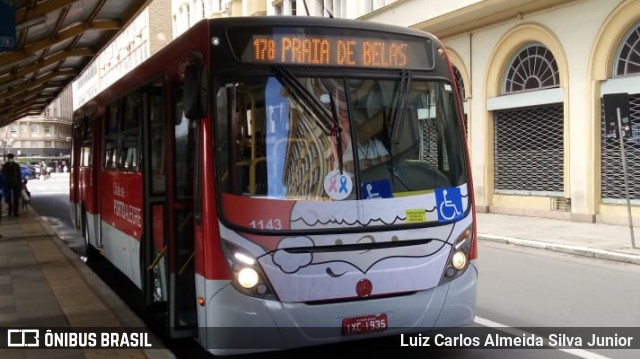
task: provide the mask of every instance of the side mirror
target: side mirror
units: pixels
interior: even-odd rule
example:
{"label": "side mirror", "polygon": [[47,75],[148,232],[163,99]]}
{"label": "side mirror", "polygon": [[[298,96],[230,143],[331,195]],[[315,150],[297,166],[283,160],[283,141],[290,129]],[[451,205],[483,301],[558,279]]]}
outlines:
{"label": "side mirror", "polygon": [[207,72],[201,62],[197,63],[192,63],[186,66],[184,73],[183,102],[184,112],[185,117],[191,120],[199,119],[205,117],[207,112]]}

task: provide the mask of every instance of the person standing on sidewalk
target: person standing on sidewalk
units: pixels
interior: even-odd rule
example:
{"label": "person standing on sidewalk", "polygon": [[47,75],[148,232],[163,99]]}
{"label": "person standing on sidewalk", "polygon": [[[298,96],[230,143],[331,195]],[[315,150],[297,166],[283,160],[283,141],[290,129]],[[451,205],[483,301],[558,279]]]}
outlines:
{"label": "person standing on sidewalk", "polygon": [[6,184],[6,180],[4,176],[0,170],[0,220],[2,216],[2,201],[6,202],[9,206],[10,202],[9,197],[9,192]]}
{"label": "person standing on sidewalk", "polygon": [[10,153],[7,156],[7,161],[2,167],[1,171],[5,178],[8,189],[9,196],[8,200],[9,204],[9,211],[8,216],[18,216],[19,206],[21,195],[21,191],[22,183],[20,166],[14,160],[14,155]]}

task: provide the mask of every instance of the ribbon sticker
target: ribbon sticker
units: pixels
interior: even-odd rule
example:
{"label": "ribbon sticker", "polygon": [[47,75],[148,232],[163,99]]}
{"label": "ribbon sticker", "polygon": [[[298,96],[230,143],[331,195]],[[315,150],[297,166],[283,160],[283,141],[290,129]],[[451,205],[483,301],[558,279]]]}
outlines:
{"label": "ribbon sticker", "polygon": [[341,174],[339,170],[333,170],[326,175],[324,179],[324,187],[325,191],[330,198],[334,200],[342,200],[348,197],[351,193],[353,189],[353,184],[350,176],[347,172],[343,171]]}

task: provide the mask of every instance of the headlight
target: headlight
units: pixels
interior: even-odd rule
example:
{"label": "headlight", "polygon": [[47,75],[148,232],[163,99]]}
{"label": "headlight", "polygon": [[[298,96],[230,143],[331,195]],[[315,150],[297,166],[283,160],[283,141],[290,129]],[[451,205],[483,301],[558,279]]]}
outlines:
{"label": "headlight", "polygon": [[241,269],[237,272],[237,279],[239,284],[246,289],[250,289],[254,287],[258,284],[259,280],[259,276],[256,270],[250,267],[246,267]]}
{"label": "headlight", "polygon": [[225,256],[232,271],[233,278],[232,283],[235,288],[242,293],[251,296],[269,299],[275,299],[275,294],[270,285],[256,258],[241,248],[233,244],[223,241],[223,251]]}
{"label": "headlight", "polygon": [[445,266],[440,282],[442,284],[454,279],[458,277],[468,269],[469,259],[469,253],[473,239],[473,231],[471,226],[464,230],[456,240],[456,241],[451,248],[451,252]]}
{"label": "headlight", "polygon": [[465,253],[461,251],[457,251],[453,254],[452,258],[451,263],[455,269],[460,270],[464,269],[466,267],[467,261],[467,257]]}

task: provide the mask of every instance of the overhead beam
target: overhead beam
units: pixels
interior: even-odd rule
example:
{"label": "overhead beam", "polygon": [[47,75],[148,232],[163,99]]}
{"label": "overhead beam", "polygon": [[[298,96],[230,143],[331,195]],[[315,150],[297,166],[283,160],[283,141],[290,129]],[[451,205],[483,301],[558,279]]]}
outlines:
{"label": "overhead beam", "polygon": [[25,100],[19,103],[17,103],[13,106],[11,106],[15,112],[19,112],[25,109],[32,107],[36,105],[41,105],[45,106],[50,100],[55,98],[54,94],[43,96],[37,96],[30,99]]}
{"label": "overhead beam", "polygon": [[121,28],[121,22],[116,20],[102,20],[98,21],[93,21],[89,24],[81,23],[69,27],[48,38],[36,41],[25,45],[24,49],[2,55],[0,55],[0,66],[4,66],[11,63],[21,61],[30,57],[36,52],[47,48],[61,42],[79,35],[85,32],[95,30],[117,30]]}
{"label": "overhead beam", "polygon": [[51,65],[70,57],[90,57],[95,55],[95,51],[88,48],[78,48],[74,49],[61,51],[48,57],[42,61],[33,64],[13,72],[6,74],[0,78],[0,85],[6,84],[10,82],[21,78],[30,74],[38,71],[43,68]]}
{"label": "overhead beam", "polygon": [[20,85],[10,90],[0,94],[0,101],[22,95],[37,86],[41,86],[49,81],[54,78],[62,76],[69,77],[74,77],[78,75],[78,71],[74,70],[68,70],[64,71],[54,71],[38,78],[33,81],[28,82]]}
{"label": "overhead beam", "polygon": [[107,0],[100,0],[96,5],[92,11],[88,16],[87,19],[87,21],[93,21],[97,16],[102,9],[105,4]]}
{"label": "overhead beam", "polygon": [[[23,92],[22,96],[26,97],[30,97],[41,92],[41,91],[51,89],[60,89],[64,88],[67,84],[67,82],[47,82],[41,86],[27,90],[26,92]],[[0,104],[4,107],[9,106],[13,100],[10,98],[13,96],[9,96],[3,100]]]}
{"label": "overhead beam", "polygon": [[138,15],[150,4],[152,0],[144,0],[134,6],[131,7],[121,18],[122,23],[122,27],[125,27]]}
{"label": "overhead beam", "polygon": [[39,106],[44,108],[49,101],[55,98],[54,96],[45,96],[43,97],[38,97],[13,106],[10,110],[14,112],[20,112],[31,109],[35,106]]}
{"label": "overhead beam", "polygon": [[16,14],[17,24],[18,25],[28,20],[42,16],[46,16],[47,14],[71,4],[80,0],[47,0],[38,3],[33,7],[22,7],[16,10]]}
{"label": "overhead beam", "polygon": [[[0,54],[0,67],[7,68],[11,72],[0,75],[0,112],[0,122],[4,124],[7,119],[14,121],[35,111],[42,111],[51,101],[56,96],[77,76],[85,65],[75,66],[73,70],[66,71],[62,69],[68,65],[64,59],[93,56],[138,15],[152,0],[134,1],[120,7],[121,13],[116,19],[104,19],[102,9],[113,0],[92,0],[90,6],[85,3],[83,11],[88,11],[81,21],[63,29],[58,28],[66,18],[65,9],[71,9],[80,3],[80,0],[26,0],[19,3],[24,5],[16,10],[16,25],[22,27],[19,45],[14,52]],[[32,26],[47,22],[48,34],[38,40],[30,42],[24,41]],[[90,46],[95,49],[74,49],[77,43],[83,39],[83,34],[89,31],[100,31],[101,36],[96,38]],[[55,44],[65,44],[66,49],[54,54],[49,53]],[[55,23],[50,22],[52,16],[58,18]],[[39,73],[46,70],[46,74]]]}

